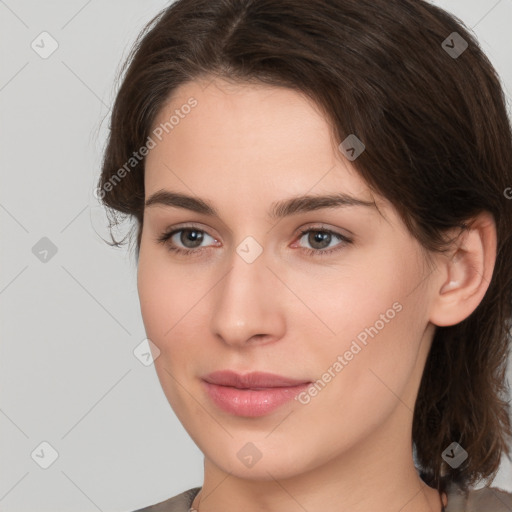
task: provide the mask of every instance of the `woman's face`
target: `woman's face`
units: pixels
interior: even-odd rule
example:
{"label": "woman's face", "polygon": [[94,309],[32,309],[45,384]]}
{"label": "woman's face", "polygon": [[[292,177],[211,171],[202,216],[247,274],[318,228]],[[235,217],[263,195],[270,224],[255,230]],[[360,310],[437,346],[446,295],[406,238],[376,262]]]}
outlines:
{"label": "woman's face", "polygon": [[[410,431],[415,398],[434,329],[428,318],[434,287],[423,253],[388,202],[372,193],[331,138],[328,122],[308,99],[293,90],[265,86],[233,85],[218,81],[208,84],[195,82],[182,85],[156,118],[145,168],[146,202],[159,191],[192,197],[187,200],[161,196],[146,205],[138,266],[138,289],[146,334],[157,348],[155,365],[162,387],[172,408],[209,463],[222,470],[248,479],[287,478],[335,461],[350,461],[351,470],[377,456],[383,463],[410,458]],[[204,382],[214,372],[229,370],[242,376],[254,372],[271,373],[294,382],[275,379]],[[337,206],[312,201],[321,195],[342,198]],[[176,230],[165,242],[157,240]],[[190,250],[188,255],[170,249]]]}

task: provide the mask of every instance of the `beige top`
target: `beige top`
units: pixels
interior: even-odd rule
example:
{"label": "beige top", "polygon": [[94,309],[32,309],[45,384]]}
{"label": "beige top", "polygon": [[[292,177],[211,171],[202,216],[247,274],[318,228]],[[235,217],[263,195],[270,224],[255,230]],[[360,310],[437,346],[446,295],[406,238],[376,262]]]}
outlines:
{"label": "beige top", "polygon": [[[448,503],[445,508],[445,512],[512,512],[512,494],[495,487],[488,487],[477,490],[471,490],[466,493],[456,486],[452,486],[447,493]],[[198,494],[201,488],[197,487],[188,490],[167,500],[161,502],[151,506],[140,509],[133,512],[188,512],[196,495]]]}

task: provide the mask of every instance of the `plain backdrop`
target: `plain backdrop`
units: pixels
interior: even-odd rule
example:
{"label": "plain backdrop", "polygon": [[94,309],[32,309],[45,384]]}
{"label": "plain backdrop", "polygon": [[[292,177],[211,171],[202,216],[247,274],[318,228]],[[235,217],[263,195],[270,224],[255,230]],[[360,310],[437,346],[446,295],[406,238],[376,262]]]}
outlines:
{"label": "plain backdrop", "polygon": [[[0,350],[0,508],[1,512],[130,511],[163,500],[202,483],[202,456],[177,420],[162,391],[153,366],[145,366],[133,353],[145,337],[136,289],[136,265],[128,250],[111,248],[102,239],[108,239],[107,219],[94,193],[108,126],[108,114],[116,92],[115,75],[141,28],[169,2],[161,0],[52,0],[0,0],[0,164],[2,183],[0,190],[1,253],[0,270],[1,343]],[[512,90],[512,0],[444,0],[433,2],[456,14],[474,32],[501,76],[509,97]],[[512,491],[511,463],[506,459],[494,484]],[[57,50],[43,58],[57,44]]]}

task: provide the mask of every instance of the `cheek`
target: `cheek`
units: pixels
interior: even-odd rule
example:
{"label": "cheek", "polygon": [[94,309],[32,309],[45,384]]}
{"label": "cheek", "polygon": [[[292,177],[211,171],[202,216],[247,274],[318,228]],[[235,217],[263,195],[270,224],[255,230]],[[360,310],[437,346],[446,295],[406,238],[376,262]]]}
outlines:
{"label": "cheek", "polygon": [[190,286],[183,286],[184,282],[180,276],[181,270],[170,267],[167,254],[161,247],[154,247],[152,242],[145,240],[144,235],[142,236],[137,273],[137,286],[143,320],[147,331],[151,331],[156,338],[165,339],[165,335],[177,320],[176,316],[182,309],[185,304],[189,303],[187,296],[194,288]]}
{"label": "cheek", "polygon": [[146,246],[143,239],[141,245],[137,275],[137,285],[142,317],[147,336],[156,344],[163,354],[166,352],[167,346],[166,340],[170,338],[173,331],[173,327],[177,321],[176,316],[186,301],[182,291],[177,289],[177,281],[171,277],[171,273],[166,271],[160,252]]}
{"label": "cheek", "polygon": [[159,355],[154,361],[155,370],[167,399],[173,410],[182,415],[182,411],[194,406],[195,402],[187,401],[180,391],[181,387],[179,384],[186,385],[186,380],[191,373],[198,356],[188,341],[191,337],[200,339],[197,333],[190,331],[189,319],[193,317],[194,310],[193,306],[199,300],[195,297],[194,288],[176,269],[171,272],[159,252],[146,247],[141,243],[137,276],[137,283],[141,312],[147,337],[159,348]]}
{"label": "cheek", "polygon": [[[299,289],[321,321],[311,315],[298,321],[308,334],[306,340],[317,340],[302,349],[311,353],[318,379],[329,381],[329,372],[336,375],[334,385],[327,385],[332,399],[339,403],[352,404],[373,402],[378,399],[397,400],[388,388],[398,392],[403,389],[415,368],[426,316],[422,287],[417,284],[421,282],[423,272],[420,260],[396,256],[398,251],[381,252],[380,258],[372,261],[360,261],[339,273],[337,279],[315,281],[317,294],[312,293],[304,276],[300,278],[302,285]],[[313,336],[313,329],[318,329],[324,336]]]}
{"label": "cheek", "polygon": [[[275,302],[275,313],[286,319],[290,331],[284,338],[300,340],[295,348],[310,357],[317,370],[323,365],[350,350],[355,339],[362,348],[356,359],[363,361],[372,353],[372,360],[383,361],[384,357],[403,358],[407,349],[415,349],[408,342],[422,313],[414,302],[418,300],[417,294],[410,293],[421,279],[421,265],[396,249],[388,249],[378,253],[360,251],[335,269],[331,267],[311,267],[309,272],[292,266],[280,268],[278,273],[285,284],[289,284],[293,293],[276,279],[277,293],[268,297]],[[194,272],[194,265],[171,265],[167,253],[143,238],[140,249],[137,282],[142,315],[147,335],[159,348],[164,355],[173,352],[176,361],[185,344],[189,352],[204,344],[201,340],[210,337],[208,317],[215,305],[206,296],[219,277],[206,270]]]}
{"label": "cheek", "polygon": [[159,342],[163,334],[166,330],[165,326],[167,322],[164,319],[168,316],[165,314],[168,307],[167,287],[158,280],[159,273],[155,265],[150,264],[150,259],[146,257],[141,251],[138,267],[137,283],[141,312],[146,332],[149,338],[162,350],[163,348]]}
{"label": "cheek", "polygon": [[375,334],[375,327],[379,333],[392,330],[403,318],[403,306],[411,297],[410,292],[419,278],[419,271],[414,262],[399,257],[391,251],[365,255],[363,251],[359,251],[336,269],[328,268],[315,273],[291,272],[282,269],[285,281],[293,284],[294,294],[301,299],[290,313],[294,315],[290,325],[297,322],[308,325],[307,330],[317,329],[326,345],[338,349],[343,349],[345,344],[360,334],[363,341],[368,329]]}
{"label": "cheek", "polygon": [[155,368],[164,366],[174,373],[183,373],[193,366],[197,360],[194,356],[196,351],[204,345],[203,341],[207,335],[205,320],[205,296],[211,287],[204,279],[204,275],[193,271],[190,266],[170,265],[166,252],[146,246],[142,242],[139,258],[137,284],[142,318],[147,336],[160,349],[160,357],[155,360]]}

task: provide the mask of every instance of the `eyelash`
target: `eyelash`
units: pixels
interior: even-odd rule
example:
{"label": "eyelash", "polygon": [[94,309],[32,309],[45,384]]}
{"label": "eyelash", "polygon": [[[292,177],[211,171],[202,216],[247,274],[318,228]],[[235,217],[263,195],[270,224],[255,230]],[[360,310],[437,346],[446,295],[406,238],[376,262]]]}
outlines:
{"label": "eyelash", "polygon": [[[340,250],[346,245],[353,243],[353,241],[344,235],[328,229],[320,228],[309,228],[299,231],[299,240],[306,234],[311,232],[322,233],[327,233],[340,239],[342,243],[339,244],[333,248],[324,250],[302,248],[309,256],[318,257],[316,256],[322,257],[331,254]],[[196,231],[204,234],[208,234],[196,226],[184,226],[180,228],[165,232],[157,238],[157,242],[166,246],[167,250],[174,253],[186,256],[194,254],[196,256],[203,252],[205,247],[197,249],[184,249],[170,244],[169,241],[175,234],[185,230]]]}

